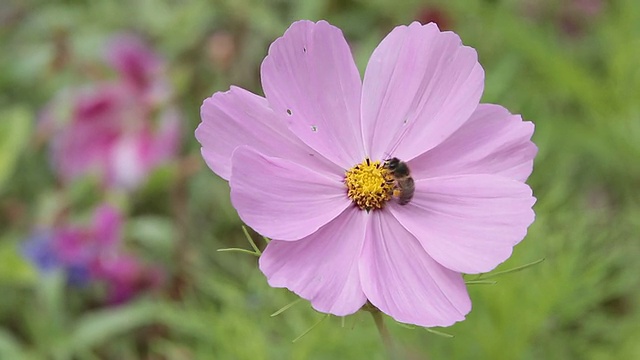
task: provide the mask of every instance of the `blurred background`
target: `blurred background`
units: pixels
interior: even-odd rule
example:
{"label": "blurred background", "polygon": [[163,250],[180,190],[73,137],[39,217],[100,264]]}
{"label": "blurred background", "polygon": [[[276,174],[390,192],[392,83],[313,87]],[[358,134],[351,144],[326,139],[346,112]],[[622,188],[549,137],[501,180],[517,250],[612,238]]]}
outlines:
{"label": "blurred background", "polygon": [[[269,316],[297,298],[284,289],[269,289],[253,255],[215,251],[224,247],[250,248],[234,209],[230,206],[228,185],[205,166],[193,135],[203,99],[234,84],[260,94],[259,66],[269,46],[295,19],[327,20],[343,30],[362,73],[373,49],[394,26],[419,21],[457,32],[465,44],[476,48],[487,75],[483,102],[499,103],[537,124],[534,141],[540,149],[530,181],[537,199],[537,219],[510,260],[497,269],[508,269],[543,258],[544,263],[497,278],[495,285],[469,285],[473,308],[466,321],[441,330],[455,336],[448,339],[420,328],[410,329],[385,320],[398,346],[408,359],[640,359],[640,88],[640,2],[633,0],[492,0],[472,1],[304,0],[244,0],[40,1],[4,0],[0,5],[0,348],[0,359],[384,359],[384,349],[369,314],[327,319],[295,343],[291,342],[323,317],[303,301],[274,318]],[[249,233],[261,248],[265,243],[256,233]]]}

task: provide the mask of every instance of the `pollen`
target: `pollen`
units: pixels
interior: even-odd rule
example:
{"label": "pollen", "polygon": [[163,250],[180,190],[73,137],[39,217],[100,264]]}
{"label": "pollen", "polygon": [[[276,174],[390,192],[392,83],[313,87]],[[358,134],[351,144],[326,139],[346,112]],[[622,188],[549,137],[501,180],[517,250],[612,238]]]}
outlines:
{"label": "pollen", "polygon": [[347,171],[345,175],[345,184],[348,190],[347,195],[355,204],[363,210],[369,211],[375,209],[381,209],[386,202],[390,200],[393,192],[393,183],[391,175],[386,168],[383,167],[380,161],[372,161],[367,158],[361,163],[356,165]]}

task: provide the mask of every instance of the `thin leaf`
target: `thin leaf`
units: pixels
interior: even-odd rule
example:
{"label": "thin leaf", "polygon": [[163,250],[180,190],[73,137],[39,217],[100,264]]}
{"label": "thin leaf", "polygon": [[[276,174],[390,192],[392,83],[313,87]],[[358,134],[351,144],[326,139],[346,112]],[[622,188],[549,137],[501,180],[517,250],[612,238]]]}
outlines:
{"label": "thin leaf", "polygon": [[259,257],[260,255],[261,254],[250,250],[238,248],[225,248],[221,249],[217,249],[217,252],[238,252],[250,254]]}
{"label": "thin leaf", "polygon": [[467,280],[464,282],[468,285],[484,284],[487,285],[494,285],[498,282],[497,281],[485,280]]}
{"label": "thin leaf", "polygon": [[404,323],[396,322],[396,324],[402,327],[407,329],[412,330],[416,329],[416,326],[409,325]]}
{"label": "thin leaf", "polygon": [[274,317],[282,313],[292,307],[304,299],[301,298],[299,298],[286,305],[269,316]]}
{"label": "thin leaf", "polygon": [[327,314],[322,317],[322,318],[309,328],[300,335],[293,340],[292,339],[292,343],[295,343],[307,334],[313,329],[330,316]]}
{"label": "thin leaf", "polygon": [[261,255],[261,251],[259,249],[256,245],[245,226],[242,226],[242,229],[247,239],[251,245],[252,247],[258,255],[259,256]]}
{"label": "thin leaf", "polygon": [[538,264],[544,261],[545,259],[546,258],[542,258],[537,260],[530,263],[519,266],[514,268],[496,272],[494,273],[486,274],[482,274],[478,276],[475,280],[479,280],[481,278],[486,280],[487,279],[496,277],[511,273],[520,271]]}
{"label": "thin leaf", "polygon": [[427,331],[433,334],[447,338],[453,338],[456,337],[452,334],[447,333],[435,330],[431,328],[423,328]]}

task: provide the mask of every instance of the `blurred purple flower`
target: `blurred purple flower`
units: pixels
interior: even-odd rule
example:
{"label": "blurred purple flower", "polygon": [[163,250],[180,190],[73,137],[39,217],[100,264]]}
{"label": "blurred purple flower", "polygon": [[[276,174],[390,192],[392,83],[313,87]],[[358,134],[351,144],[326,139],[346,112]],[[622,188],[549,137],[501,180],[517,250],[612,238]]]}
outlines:
{"label": "blurred purple flower", "polygon": [[23,253],[40,271],[45,273],[61,267],[67,274],[69,283],[80,286],[90,279],[93,264],[98,258],[106,253],[114,250],[119,243],[122,219],[116,209],[108,205],[104,205],[96,209],[92,224],[87,227],[78,227],[77,225],[65,224],[53,229],[37,232],[29,239],[25,243],[23,247]]}
{"label": "blurred purple flower", "polygon": [[61,264],[58,257],[55,252],[53,247],[52,234],[48,231],[37,231],[28,238],[24,243],[22,247],[22,251],[26,258],[27,258],[36,266],[38,270],[45,273],[59,267]]}
{"label": "blurred purple flower", "polygon": [[138,258],[122,253],[118,253],[110,256],[100,258],[94,267],[94,273],[96,278],[105,282],[108,287],[109,296],[107,301],[112,304],[118,304],[126,301],[140,291],[158,287],[163,281],[163,274],[159,268],[146,265],[140,262]]}
{"label": "blurred purple flower", "polygon": [[108,205],[102,205],[95,210],[92,222],[89,226],[82,227],[77,225],[67,224],[45,231],[38,231],[23,244],[23,254],[43,273],[47,273],[56,269],[61,269],[65,273],[68,284],[76,286],[83,286],[93,281],[101,281],[107,285],[109,292],[109,302],[120,302],[125,301],[148,284],[153,285],[159,284],[161,278],[159,269],[151,268],[142,264],[137,258],[123,252],[121,244],[122,218],[120,213],[114,208]]}
{"label": "blurred purple flower", "polygon": [[51,151],[53,164],[61,179],[66,182],[88,174],[96,175],[107,186],[128,189],[133,189],[142,184],[153,169],[175,157],[179,146],[181,115],[170,103],[171,89],[163,73],[164,65],[160,58],[143,44],[140,40],[130,36],[122,36],[114,39],[107,52],[107,60],[118,73],[118,78],[111,82],[95,83],[88,86],[63,93],[44,109],[40,126],[53,132]]}

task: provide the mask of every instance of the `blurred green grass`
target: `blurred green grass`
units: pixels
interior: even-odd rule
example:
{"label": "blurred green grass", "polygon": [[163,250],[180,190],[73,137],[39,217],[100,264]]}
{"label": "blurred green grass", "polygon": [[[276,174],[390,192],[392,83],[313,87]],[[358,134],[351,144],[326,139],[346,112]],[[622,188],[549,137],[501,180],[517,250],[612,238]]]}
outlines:
{"label": "blurred green grass", "polygon": [[[342,328],[340,319],[330,317],[297,343],[290,342],[322,317],[303,302],[272,319],[269,315],[296,298],[285,290],[269,288],[250,255],[215,252],[222,247],[248,247],[228,197],[228,186],[204,167],[192,132],[198,123],[201,100],[234,84],[260,93],[259,66],[269,44],[296,19],[325,19],[342,28],[353,48],[358,66],[362,71],[373,48],[393,27],[425,16],[425,10],[441,10],[449,28],[459,33],[465,44],[475,47],[486,72],[485,102],[499,103],[537,124],[534,139],[540,150],[530,182],[537,198],[537,220],[502,270],[545,257],[543,264],[499,278],[496,285],[470,285],[473,309],[467,320],[443,331],[456,335],[450,340],[419,329],[407,329],[386,321],[408,359],[640,359],[640,261],[640,66],[640,3],[633,0],[604,1],[601,12],[593,17],[577,14],[578,30],[566,31],[564,7],[569,2],[511,0],[390,2],[382,0],[320,1],[149,0],[134,2],[70,1],[8,1],[0,5],[0,40],[4,49],[0,54],[0,107],[2,111],[0,130],[0,184],[0,286],[0,359],[157,359],[382,359],[385,355],[372,320],[362,313],[347,318]],[[151,297],[114,309],[88,309],[82,306],[82,294],[66,294],[59,278],[40,279],[16,254],[17,245],[35,222],[46,216],[46,204],[58,198],[43,146],[22,128],[60,88],[82,84],[96,76],[92,66],[102,51],[100,44],[112,34],[125,31],[142,33],[167,57],[182,109],[186,114],[183,155],[200,165],[196,173],[180,184],[183,202],[179,210],[163,198],[176,179],[170,175],[135,195],[130,204],[132,217],[127,235],[142,249],[185,278],[178,296]],[[217,63],[211,53],[211,35],[219,33],[229,35],[234,43],[229,64]],[[74,203],[83,204],[91,197],[91,185],[74,191]],[[15,117],[25,119],[21,125],[9,125]],[[175,234],[163,240],[161,234]]]}

